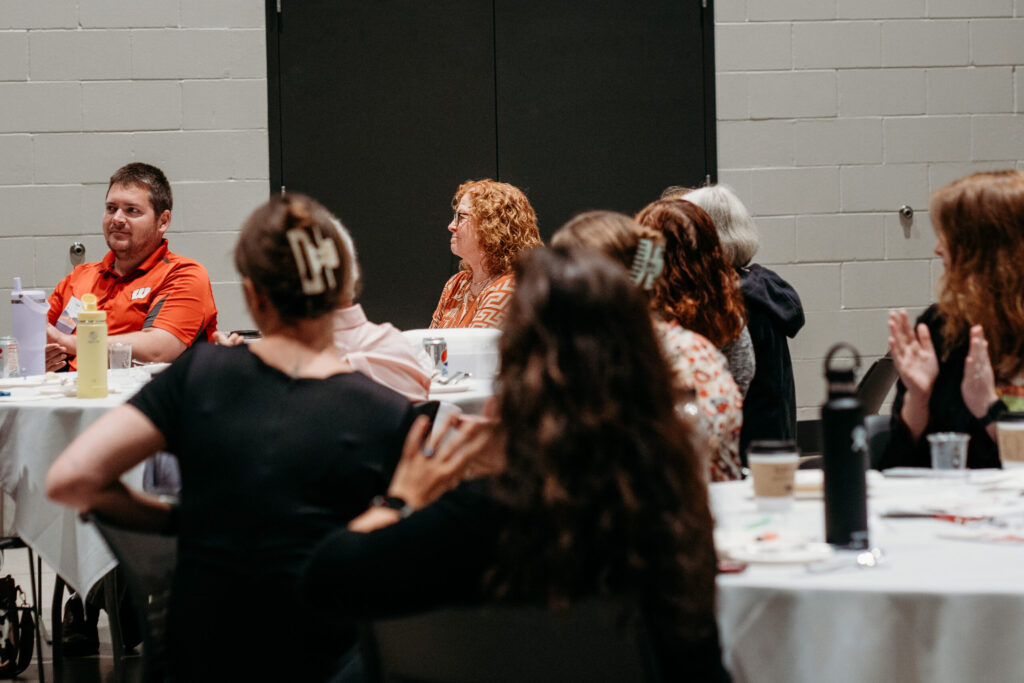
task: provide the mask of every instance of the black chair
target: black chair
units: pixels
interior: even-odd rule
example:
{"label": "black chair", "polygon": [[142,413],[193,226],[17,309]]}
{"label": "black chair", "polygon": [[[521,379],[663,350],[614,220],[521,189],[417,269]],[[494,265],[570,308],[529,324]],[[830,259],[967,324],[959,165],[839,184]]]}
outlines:
{"label": "black chair", "polygon": [[[142,682],[147,683],[163,682],[168,679],[167,635],[167,619],[177,554],[177,536],[126,529],[104,520],[92,513],[86,513],[85,519],[94,524],[117,560],[133,604],[143,643],[143,661]],[[108,608],[108,614],[117,614],[116,606],[111,613]]]}
{"label": "black chair", "polygon": [[821,419],[813,419],[811,420],[802,420],[797,423],[797,434],[796,441],[801,453],[806,456],[820,455],[823,449],[822,446],[823,440]]}
{"label": "black chair", "polygon": [[869,448],[870,458],[869,465],[871,469],[879,469],[879,465],[888,445],[890,438],[890,415],[867,415],[865,419],[865,426]]}
{"label": "black chair", "polygon": [[[898,378],[898,374],[890,357],[887,353],[872,364],[858,384],[856,395],[863,405],[865,416],[876,415]],[[804,455],[813,455],[822,453],[822,430],[820,418],[797,422],[797,444]]]}
{"label": "black chair", "polygon": [[42,658],[42,640],[41,635],[42,625],[40,595],[42,591],[41,559],[38,564],[33,550],[18,536],[0,537],[0,553],[7,550],[20,549],[25,549],[28,554],[32,602],[32,612],[36,623],[35,636],[35,654],[37,661],[40,683],[45,683],[45,677]]}
{"label": "black chair", "polygon": [[[101,580],[103,588],[104,606],[108,616],[115,670],[120,674],[120,667],[126,651],[119,616],[119,602],[120,592],[115,568],[106,574]],[[56,574],[51,606],[51,615],[52,633],[50,642],[52,646],[51,654],[55,668],[62,666],[64,660],[63,643],[63,621],[64,593],[66,588],[72,590],[62,577]],[[84,608],[84,596],[79,596],[83,601]]]}
{"label": "black chair", "polygon": [[594,599],[581,602],[566,610],[553,611],[534,606],[491,606],[447,609],[401,618],[376,621],[363,628],[362,651],[367,680],[382,683],[564,683],[571,680],[592,683],[642,683],[662,680],[639,608],[631,602],[613,599]]}
{"label": "black chair", "polygon": [[[822,429],[820,420],[811,420],[798,423],[798,445],[803,455],[810,456],[801,458],[799,469],[813,469],[822,468],[823,460],[821,456],[822,446]],[[890,415],[867,414],[864,419],[870,455],[868,466],[873,469],[877,469],[887,447],[890,436]]]}
{"label": "black chair", "polygon": [[898,377],[893,361],[888,352],[885,355],[875,361],[862,378],[857,389],[857,396],[862,403],[865,415],[874,415],[878,413],[885,399],[890,392]]}

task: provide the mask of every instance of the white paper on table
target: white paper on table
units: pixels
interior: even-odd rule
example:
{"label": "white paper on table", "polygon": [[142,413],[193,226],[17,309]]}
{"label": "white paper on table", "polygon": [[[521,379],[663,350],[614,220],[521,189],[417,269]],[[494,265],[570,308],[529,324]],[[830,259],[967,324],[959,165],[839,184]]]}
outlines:
{"label": "white paper on table", "polygon": [[995,527],[976,527],[967,526],[963,527],[953,527],[947,531],[940,532],[936,537],[945,539],[1005,545],[1024,545],[1024,527],[1014,530]]}

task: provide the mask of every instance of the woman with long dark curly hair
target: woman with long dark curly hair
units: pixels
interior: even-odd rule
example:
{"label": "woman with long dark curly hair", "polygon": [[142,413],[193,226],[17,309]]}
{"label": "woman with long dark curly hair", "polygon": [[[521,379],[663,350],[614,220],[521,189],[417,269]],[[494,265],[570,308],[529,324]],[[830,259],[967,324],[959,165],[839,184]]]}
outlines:
{"label": "woman with long dark curly hair", "polygon": [[461,258],[460,271],[449,279],[444,287],[430,324],[432,328],[478,327],[491,328],[499,326],[514,286],[512,267],[519,253],[526,249],[541,245],[535,212],[524,193],[514,186],[487,179],[467,181],[459,186],[452,200],[454,216],[449,226],[451,252]]}
{"label": "woman with long dark curly hair", "polygon": [[[388,492],[390,507],[375,507],[321,544],[307,572],[307,594],[346,615],[377,616],[466,601],[513,601],[561,607],[594,595],[630,596],[644,608],[666,680],[724,680],[713,610],[715,566],[711,518],[699,458],[691,445],[690,428],[675,415],[670,374],[661,355],[644,298],[619,266],[590,250],[537,249],[516,269],[517,287],[507,315],[502,341],[497,416],[489,438],[481,439],[480,424],[465,428],[452,440],[428,445],[433,457],[424,457],[425,421],[415,424]],[[476,468],[483,452],[501,468],[491,477],[469,481],[431,502],[471,461]]]}
{"label": "woman with long dark curly hair", "polygon": [[661,232],[665,237],[665,271],[653,290],[655,310],[684,327],[704,336],[721,349],[727,358],[730,371],[745,396],[755,371],[754,351],[745,320],[745,308],[736,271],[726,259],[714,223],[705,211],[691,202],[676,197],[655,201],[644,208],[636,217],[638,222]]}
{"label": "woman with long dark curly hair", "polygon": [[925,435],[945,430],[969,433],[968,467],[999,467],[995,419],[1009,408],[1024,410],[1024,225],[1024,172],[1013,170],[976,173],[940,188],[932,196],[929,214],[938,239],[935,253],[941,257],[946,270],[938,286],[938,303],[929,307],[912,327],[905,311],[891,311],[889,318],[889,348],[900,376],[892,413],[892,438],[882,466],[905,465],[930,466],[930,453]]}

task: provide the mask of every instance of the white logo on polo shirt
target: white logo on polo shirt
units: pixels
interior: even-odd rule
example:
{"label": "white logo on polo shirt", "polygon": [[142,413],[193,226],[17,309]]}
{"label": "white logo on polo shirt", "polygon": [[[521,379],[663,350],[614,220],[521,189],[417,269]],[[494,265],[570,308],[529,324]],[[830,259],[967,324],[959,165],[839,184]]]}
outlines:
{"label": "white logo on polo shirt", "polygon": [[130,300],[135,300],[142,299],[147,296],[151,289],[149,286],[144,288],[136,289],[131,294]]}

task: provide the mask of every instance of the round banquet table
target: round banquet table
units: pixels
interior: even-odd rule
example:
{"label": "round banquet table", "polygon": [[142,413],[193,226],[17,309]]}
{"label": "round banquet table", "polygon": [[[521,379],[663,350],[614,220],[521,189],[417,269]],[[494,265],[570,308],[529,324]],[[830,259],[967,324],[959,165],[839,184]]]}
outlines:
{"label": "round banquet table", "polygon": [[444,386],[432,383],[429,399],[439,401],[457,406],[463,414],[482,415],[487,402],[493,392],[493,383],[492,379],[476,378],[459,380],[455,385]]}
{"label": "round banquet table", "polygon": [[[717,609],[725,663],[736,682],[757,681],[815,682],[914,681],[937,683],[1024,681],[1024,509],[1024,472],[972,472],[969,482],[927,477],[896,479],[869,472],[869,509],[871,545],[883,550],[883,561],[875,568],[859,568],[852,551],[844,551],[815,564],[772,564],[755,560],[739,573],[719,575]],[[780,538],[824,540],[824,512],[822,499],[798,500],[789,513],[768,515],[756,511],[749,482],[727,482],[710,486],[719,555],[728,556],[730,547],[747,554],[773,532]],[[982,521],[961,522],[925,517],[936,512],[963,517],[994,515],[1001,526]]]}
{"label": "round banquet table", "polygon": [[[139,385],[135,385],[101,399],[81,399],[55,394],[40,394],[38,388],[15,388],[5,385],[4,390],[12,392],[10,397],[0,397],[0,487],[14,499],[14,532],[64,578],[75,589],[85,593],[116,565],[116,561],[95,529],[78,518],[77,512],[49,501],[45,495],[45,477],[50,466],[73,439],[108,410],[124,402]],[[126,484],[140,489],[142,467],[138,466],[122,478]]]}

